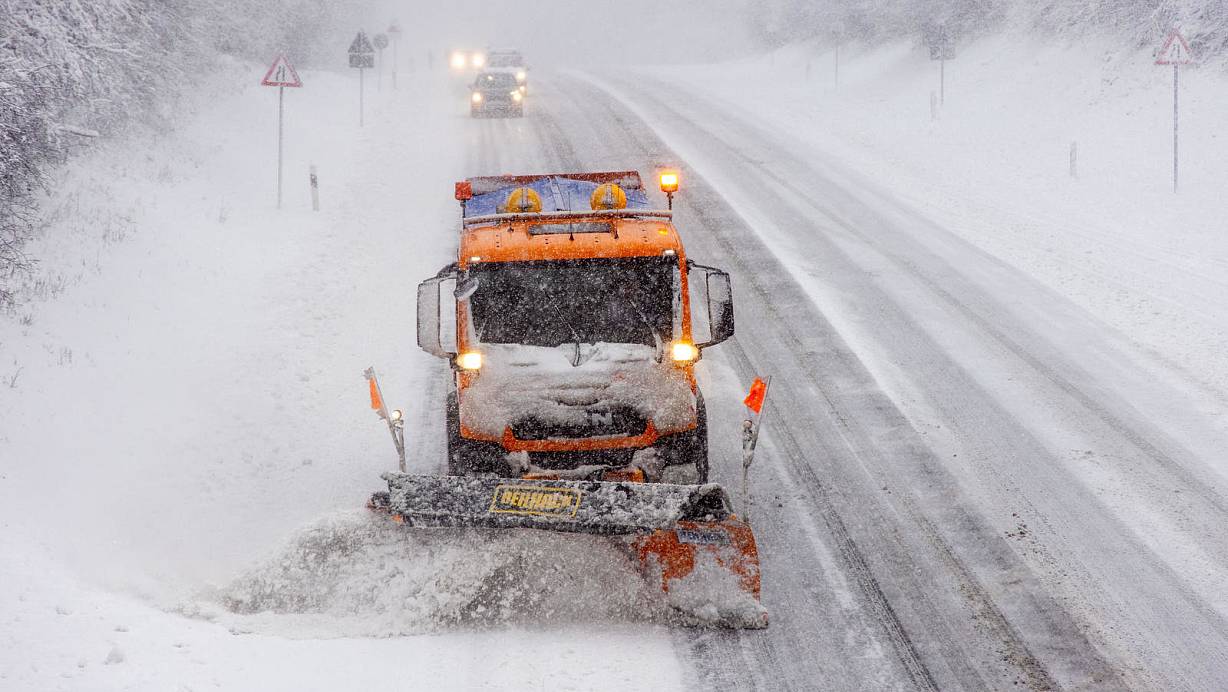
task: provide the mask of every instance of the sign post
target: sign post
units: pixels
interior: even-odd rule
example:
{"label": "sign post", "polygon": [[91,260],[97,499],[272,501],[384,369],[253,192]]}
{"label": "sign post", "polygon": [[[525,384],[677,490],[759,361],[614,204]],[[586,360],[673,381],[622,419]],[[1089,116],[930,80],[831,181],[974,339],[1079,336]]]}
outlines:
{"label": "sign post", "polygon": [[940,106],[945,105],[945,62],[954,57],[948,29],[945,23],[939,23],[929,30],[927,38],[931,60],[938,60],[940,64],[940,78],[938,100]]}
{"label": "sign post", "polygon": [[279,95],[278,102],[278,153],[277,176],[277,208],[281,209],[283,194],[283,179],[284,107],[284,87],[301,88],[302,83],[297,73],[283,53],[276,58],[261,82],[263,86],[277,87]]}
{"label": "sign post", "polygon": [[377,90],[382,91],[382,77],[384,70],[384,60],[383,55],[384,49],[389,45],[389,38],[384,34],[377,34],[373,39],[373,43],[378,53],[377,61],[378,65],[378,71]]}
{"label": "sign post", "polygon": [[387,33],[391,38],[393,53],[392,76],[392,80],[393,90],[397,89],[398,44],[402,31],[398,23],[395,19],[388,28]]}
{"label": "sign post", "polygon": [[359,103],[359,122],[361,128],[364,124],[364,71],[374,67],[374,49],[372,45],[364,31],[359,31],[348,50],[350,67],[358,69],[360,74]]}
{"label": "sign post", "polygon": [[835,45],[834,54],[834,88],[838,90],[839,86],[840,58],[840,50],[846,30],[843,21],[838,21],[833,24],[832,30]]}
{"label": "sign post", "polygon": [[1157,56],[1156,65],[1172,65],[1173,69],[1173,189],[1175,194],[1178,189],[1179,160],[1178,153],[1179,111],[1178,107],[1179,87],[1179,66],[1193,63],[1190,46],[1178,28],[1174,28],[1168,36]]}

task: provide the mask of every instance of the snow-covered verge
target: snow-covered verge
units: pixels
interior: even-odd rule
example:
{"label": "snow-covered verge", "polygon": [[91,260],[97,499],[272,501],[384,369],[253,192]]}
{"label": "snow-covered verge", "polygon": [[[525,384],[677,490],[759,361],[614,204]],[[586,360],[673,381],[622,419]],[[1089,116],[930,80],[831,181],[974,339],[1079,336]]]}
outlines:
{"label": "snow-covered verge", "polygon": [[179,95],[199,88],[203,75],[218,67],[219,56],[264,60],[271,45],[291,54],[300,66],[342,53],[326,39],[332,18],[354,15],[356,1],[276,0],[254,4],[233,0],[204,0],[189,3],[146,0],[42,1],[0,0],[0,309],[30,300],[31,286],[37,291],[39,254],[23,247],[30,236],[51,231],[36,214],[41,189],[60,189],[58,169],[69,158],[136,127],[174,128]]}
{"label": "snow-covered verge", "polygon": [[[362,370],[376,364],[387,396],[407,405],[407,418],[418,423],[439,418],[439,363],[417,350],[413,332],[414,284],[450,261],[456,220],[450,184],[465,172],[465,103],[445,84],[403,73],[400,92],[368,90],[366,128],[357,128],[355,75],[304,71],[305,88],[287,92],[285,210],[274,210],[276,91],[256,86],[261,66],[226,64],[201,85],[174,132],[115,141],[69,164],[62,183],[42,204],[50,227],[33,248],[43,260],[37,298],[0,323],[0,670],[0,689],[336,689],[677,688],[682,682],[665,630],[647,622],[621,623],[641,613],[586,611],[585,595],[635,585],[624,565],[611,565],[605,581],[578,580],[544,598],[526,581],[502,589],[499,568],[535,551],[513,540],[450,542],[400,536],[359,509],[396,460],[386,434],[368,408]],[[423,433],[410,438],[412,471],[437,471],[442,464],[441,436]],[[319,168],[322,211],[310,212],[308,164]],[[502,609],[485,621],[469,612],[491,602],[492,588]]]}
{"label": "snow-covered verge", "polygon": [[[911,41],[874,48],[844,47],[836,87],[834,54],[796,46],[759,59],[716,66],[655,70],[651,76],[665,80],[680,92],[700,91],[743,116],[790,135],[886,189],[979,248],[1024,270],[1182,372],[1213,401],[1228,401],[1228,305],[1221,299],[1227,287],[1228,239],[1222,228],[1228,205],[1221,189],[1228,170],[1228,139],[1220,136],[1220,115],[1228,110],[1227,79],[1220,71],[1187,68],[1181,79],[1181,193],[1172,191],[1172,71],[1152,65],[1150,54],[1126,49],[1109,38],[1062,45],[1027,36],[996,36],[971,44],[946,65],[946,101],[931,115],[931,94],[939,89],[938,63]],[[1071,176],[1071,144],[1077,145],[1077,171]]]}

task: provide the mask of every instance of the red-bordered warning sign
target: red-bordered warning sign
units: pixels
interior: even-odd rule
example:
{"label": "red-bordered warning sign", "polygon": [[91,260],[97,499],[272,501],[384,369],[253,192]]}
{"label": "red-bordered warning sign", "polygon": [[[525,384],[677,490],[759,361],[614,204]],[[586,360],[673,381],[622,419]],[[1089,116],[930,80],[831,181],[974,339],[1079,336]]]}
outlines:
{"label": "red-bordered warning sign", "polygon": [[297,73],[284,54],[277,57],[261,82],[261,85],[276,87],[302,87],[302,82]]}
{"label": "red-bordered warning sign", "polygon": [[1192,54],[1189,45],[1179,29],[1174,29],[1168,36],[1157,56],[1155,65],[1184,65],[1193,63]]}

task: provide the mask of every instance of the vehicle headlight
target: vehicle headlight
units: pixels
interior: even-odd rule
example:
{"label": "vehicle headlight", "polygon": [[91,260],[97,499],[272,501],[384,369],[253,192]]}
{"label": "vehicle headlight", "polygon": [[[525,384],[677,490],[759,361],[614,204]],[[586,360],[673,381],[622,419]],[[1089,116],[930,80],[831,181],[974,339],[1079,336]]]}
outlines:
{"label": "vehicle headlight", "polygon": [[472,66],[476,68],[480,68],[484,66],[486,59],[485,55],[479,53],[475,53],[472,55],[471,62]]}
{"label": "vehicle headlight", "polygon": [[526,72],[523,70],[521,70],[516,73],[515,77],[518,82],[523,82],[526,80],[527,76]]}
{"label": "vehicle headlight", "polygon": [[520,91],[516,91],[510,92],[511,98],[512,96],[513,101],[518,102],[522,101],[523,96]]}
{"label": "vehicle headlight", "polygon": [[483,97],[481,92],[474,92],[471,97],[472,103],[479,103],[483,101]]}
{"label": "vehicle headlight", "polygon": [[483,361],[481,353],[477,352],[467,352],[459,355],[456,360],[457,365],[464,370],[476,371],[482,367]]}
{"label": "vehicle headlight", "polygon": [[451,67],[455,69],[463,69],[466,65],[466,58],[464,54],[460,52],[456,52],[452,54],[450,61]]}
{"label": "vehicle headlight", "polygon": [[699,352],[695,346],[686,342],[676,342],[672,344],[671,351],[672,360],[676,362],[689,362],[694,361],[698,358]]}

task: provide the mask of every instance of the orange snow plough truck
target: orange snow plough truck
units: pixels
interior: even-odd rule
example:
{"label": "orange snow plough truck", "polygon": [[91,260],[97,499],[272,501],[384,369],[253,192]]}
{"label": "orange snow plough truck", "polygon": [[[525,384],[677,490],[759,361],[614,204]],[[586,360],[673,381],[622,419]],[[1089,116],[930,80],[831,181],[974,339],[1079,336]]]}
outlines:
{"label": "orange snow plough truck", "polygon": [[[726,490],[708,482],[707,415],[693,369],[704,349],[722,342],[734,333],[732,295],[727,273],[688,260],[670,211],[652,209],[638,173],[629,171],[472,178],[455,185],[463,217],[457,260],[418,287],[418,343],[425,351],[449,361],[454,376],[445,403],[449,476],[385,473],[390,489],[373,497],[372,506],[411,526],[521,528],[606,535],[623,541],[645,575],[660,585],[670,606],[698,622],[740,627],[765,627],[768,616],[760,604],[759,559],[751,527],[734,513]],[[678,175],[666,172],[660,182],[672,205]]]}

